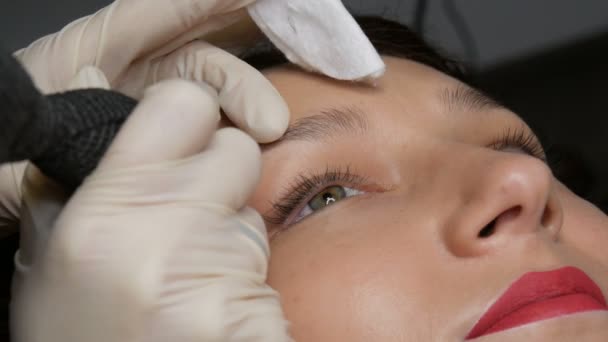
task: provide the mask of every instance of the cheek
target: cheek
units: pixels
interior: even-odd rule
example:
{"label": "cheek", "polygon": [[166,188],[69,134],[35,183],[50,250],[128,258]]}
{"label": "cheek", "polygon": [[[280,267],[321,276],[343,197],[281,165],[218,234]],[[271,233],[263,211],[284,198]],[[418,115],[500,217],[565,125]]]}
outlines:
{"label": "cheek", "polygon": [[[288,319],[291,323],[291,331],[297,341],[354,341],[391,340],[403,333],[405,314],[402,309],[412,307],[402,295],[406,292],[391,275],[401,274],[395,267],[395,254],[378,233],[377,227],[386,227],[386,223],[380,215],[375,216],[369,210],[365,224],[358,220],[349,221],[334,211],[329,215],[323,215],[302,223],[289,231],[278,235],[271,243],[272,252],[268,283],[280,293],[283,306]],[[340,210],[346,212],[348,208]]]}
{"label": "cheek", "polygon": [[577,196],[561,184],[557,187],[564,212],[564,222],[561,233],[563,240],[566,245],[572,245],[584,255],[593,258],[595,262],[603,266],[605,272],[608,271],[608,217],[600,210],[592,204]]}
{"label": "cheek", "polygon": [[[445,322],[450,312],[455,297],[443,288],[443,278],[450,273],[438,256],[429,236],[430,229],[424,229],[419,222],[409,222],[403,217],[396,218],[397,214],[390,216],[387,212],[398,213],[397,209],[389,209],[385,204],[372,209],[366,204],[354,201],[346,203],[337,210],[330,210],[304,222],[288,231],[277,235],[271,244],[272,254],[270,263],[268,283],[279,292],[287,318],[291,323],[291,331],[297,341],[409,341],[413,335],[420,336],[422,340],[432,340],[431,332],[441,330],[439,326],[433,326],[433,322]],[[435,310],[427,310],[432,303]],[[447,303],[444,307],[436,303]]]}

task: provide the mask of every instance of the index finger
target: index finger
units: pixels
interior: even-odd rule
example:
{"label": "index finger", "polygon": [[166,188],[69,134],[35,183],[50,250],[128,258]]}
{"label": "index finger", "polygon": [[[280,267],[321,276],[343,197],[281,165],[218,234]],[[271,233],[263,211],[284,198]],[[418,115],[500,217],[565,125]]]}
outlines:
{"label": "index finger", "polygon": [[290,116],[289,109],[285,101],[271,83],[262,73],[235,56],[208,43],[201,41],[194,41],[168,55],[156,60],[150,65],[145,64],[131,69],[126,78],[136,80],[139,84],[126,83],[117,87],[124,92],[135,97],[139,97],[139,93],[129,93],[129,90],[145,89],[145,87],[165,79],[179,78],[207,84],[217,90],[221,107],[229,118],[236,126],[245,131],[260,143],[269,143],[281,137],[287,128]]}

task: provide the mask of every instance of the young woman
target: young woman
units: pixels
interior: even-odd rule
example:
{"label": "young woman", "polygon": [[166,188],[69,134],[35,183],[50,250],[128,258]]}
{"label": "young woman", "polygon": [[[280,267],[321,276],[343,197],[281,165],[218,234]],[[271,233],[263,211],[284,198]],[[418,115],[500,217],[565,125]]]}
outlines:
{"label": "young woman", "polygon": [[387,73],[374,87],[333,81],[289,66],[275,50],[246,57],[248,62],[261,69],[288,102],[292,116],[289,132],[278,142],[263,147],[263,178],[250,204],[264,215],[271,241],[271,257],[268,283],[281,293],[282,303],[295,341],[459,341],[476,338],[480,341],[608,341],[608,252],[608,217],[595,207],[572,192],[554,176],[538,139],[522,118],[463,82],[462,73],[456,64],[439,56],[405,27],[379,18],[362,18],[360,23],[387,63]]}

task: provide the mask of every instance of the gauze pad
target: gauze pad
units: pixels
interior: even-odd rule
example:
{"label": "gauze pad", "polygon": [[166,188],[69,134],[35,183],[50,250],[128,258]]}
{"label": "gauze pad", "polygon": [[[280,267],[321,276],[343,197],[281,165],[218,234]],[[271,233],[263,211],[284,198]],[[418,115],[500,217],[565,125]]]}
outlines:
{"label": "gauze pad", "polygon": [[380,56],[354,19],[339,0],[258,0],[248,7],[248,12],[257,25],[264,33],[286,56],[288,60],[307,70],[321,73],[338,80],[369,80],[380,77],[385,72],[385,66]]}

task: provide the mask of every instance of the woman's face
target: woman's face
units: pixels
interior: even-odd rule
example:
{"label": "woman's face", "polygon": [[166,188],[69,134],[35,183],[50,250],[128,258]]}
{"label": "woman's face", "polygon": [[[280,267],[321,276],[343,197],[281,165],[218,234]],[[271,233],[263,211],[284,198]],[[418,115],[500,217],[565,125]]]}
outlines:
{"label": "woman's face", "polygon": [[[484,314],[517,279],[526,283],[514,289],[514,297],[500,301],[509,304],[573,293],[581,289],[575,267],[585,272],[599,287],[601,296],[608,296],[608,219],[601,211],[574,194],[553,177],[532,134],[519,117],[483,97],[455,79],[420,64],[386,56],[387,73],[374,87],[337,82],[286,67],[272,69],[265,74],[288,102],[292,114],[291,129],[281,141],[264,148],[263,178],[250,204],[267,217],[272,252],[268,281],[279,293],[296,341],[464,341]],[[596,292],[595,298],[585,293],[542,301],[524,308],[500,306],[476,333],[481,341],[608,341],[608,314]],[[578,314],[562,315],[579,309]]]}

